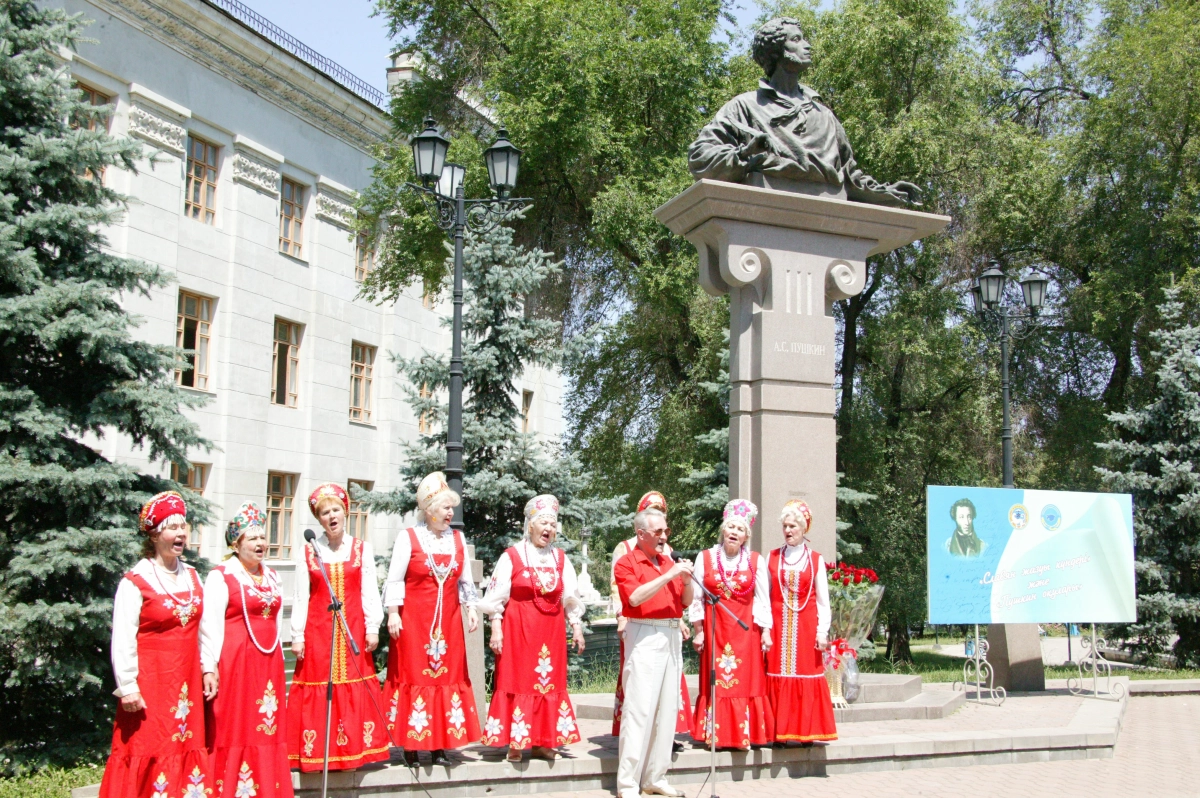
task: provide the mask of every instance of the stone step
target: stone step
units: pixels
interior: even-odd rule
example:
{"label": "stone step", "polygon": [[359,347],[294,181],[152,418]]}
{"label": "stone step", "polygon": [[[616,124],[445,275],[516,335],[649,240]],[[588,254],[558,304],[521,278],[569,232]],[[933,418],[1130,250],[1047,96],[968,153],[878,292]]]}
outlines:
{"label": "stone step", "polygon": [[842,709],[834,709],[836,723],[842,723],[903,720],[935,720],[947,717],[964,704],[966,694],[961,691],[938,689],[928,689],[905,701],[889,702],[856,703]]}

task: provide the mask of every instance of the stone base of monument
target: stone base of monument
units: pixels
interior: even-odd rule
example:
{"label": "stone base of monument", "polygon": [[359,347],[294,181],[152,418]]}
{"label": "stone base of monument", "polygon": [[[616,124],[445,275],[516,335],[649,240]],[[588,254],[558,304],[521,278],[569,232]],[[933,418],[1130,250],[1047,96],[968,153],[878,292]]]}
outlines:
{"label": "stone base of monument", "polygon": [[[857,772],[1112,757],[1128,698],[1099,700],[1070,695],[1063,680],[1051,682],[1043,693],[1011,694],[1001,707],[959,701],[956,710],[939,717],[839,723],[837,742],[809,747],[764,748],[743,752],[718,751],[718,781],[818,776]],[[457,798],[461,796],[499,796],[614,788],[617,763],[617,739],[611,735],[611,715],[602,720],[579,719],[583,741],[566,749],[556,761],[528,760],[517,765],[503,761],[504,751],[475,745],[451,753],[455,766],[431,766],[426,755],[417,769],[405,768],[396,750],[390,764],[330,775],[330,794],[343,798],[406,796]],[[686,742],[683,751],[674,756],[669,781],[676,786],[698,785],[708,776],[709,751]],[[315,798],[320,795],[321,774],[292,774],[298,798]],[[877,698],[901,698],[912,690],[911,681],[878,685]],[[920,695],[943,693],[956,695],[948,685],[922,685]],[[98,785],[73,790],[72,798],[91,798],[98,793]],[[868,701],[864,707],[912,701]],[[588,704],[578,695],[580,710]]]}

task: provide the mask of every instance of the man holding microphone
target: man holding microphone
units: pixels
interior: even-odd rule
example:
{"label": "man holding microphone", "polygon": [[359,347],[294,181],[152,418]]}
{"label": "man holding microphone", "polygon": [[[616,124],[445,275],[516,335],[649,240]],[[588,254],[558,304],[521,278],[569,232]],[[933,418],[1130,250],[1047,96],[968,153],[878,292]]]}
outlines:
{"label": "man holding microphone", "polygon": [[679,698],[682,663],[680,619],[683,610],[693,599],[690,561],[673,562],[667,552],[668,529],[665,515],[659,509],[647,508],[633,518],[638,546],[614,565],[614,577],[627,623],[624,642],[626,654],[622,674],[625,696],[620,730],[617,798],[636,798],[641,792],[669,796],[683,795],[667,784]]}

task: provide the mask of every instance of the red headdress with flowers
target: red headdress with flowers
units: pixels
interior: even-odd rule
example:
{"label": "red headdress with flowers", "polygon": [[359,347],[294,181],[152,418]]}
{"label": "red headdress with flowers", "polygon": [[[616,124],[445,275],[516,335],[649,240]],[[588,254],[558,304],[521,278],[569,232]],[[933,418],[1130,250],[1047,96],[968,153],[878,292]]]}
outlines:
{"label": "red headdress with flowers", "polygon": [[349,501],[347,491],[336,483],[324,483],[316,488],[311,494],[308,501],[313,516],[317,518],[317,509],[320,502],[326,498],[333,498],[337,500],[342,504],[344,511],[348,512],[349,508]]}
{"label": "red headdress with flowers", "polygon": [[642,512],[648,509],[657,509],[665,515],[668,512],[665,498],[659,491],[648,491],[639,501],[637,507],[637,512]]}
{"label": "red headdress with flowers", "polygon": [[168,518],[175,515],[186,515],[186,505],[181,495],[175,491],[165,491],[154,496],[144,504],[139,517],[140,528],[145,533],[149,534]]}
{"label": "red headdress with flowers", "polygon": [[728,502],[723,511],[723,518],[725,521],[736,520],[741,521],[748,529],[752,526],[757,518],[758,510],[755,504],[749,500],[741,499],[735,499]]}

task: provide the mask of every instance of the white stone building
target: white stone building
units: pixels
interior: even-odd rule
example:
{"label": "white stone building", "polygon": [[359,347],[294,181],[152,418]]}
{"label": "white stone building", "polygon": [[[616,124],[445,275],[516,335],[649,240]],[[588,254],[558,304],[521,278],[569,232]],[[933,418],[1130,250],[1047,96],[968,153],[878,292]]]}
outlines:
{"label": "white stone building", "polygon": [[[157,264],[176,277],[174,283],[150,295],[126,297],[126,307],[144,321],[137,333],[149,341],[198,349],[195,371],[178,374],[180,382],[211,400],[193,415],[216,450],[192,453],[191,485],[214,503],[218,521],[199,533],[198,551],[212,560],[223,554],[223,526],[244,500],[258,500],[271,514],[270,557],[274,566],[290,573],[289,551],[313,522],[305,498],[317,484],[328,481],[386,489],[396,483],[403,442],[415,438],[421,421],[412,414],[387,353],[411,357],[426,349],[448,351],[449,335],[438,322],[449,310],[448,296],[425,298],[417,287],[388,307],[357,299],[359,282],[371,262],[350,234],[354,193],[371,182],[372,147],[389,133],[381,94],[232,0],[50,0],[96,21],[67,68],[97,103],[112,103],[111,133],[139,138],[152,155],[135,174],[110,169],[103,179],[132,199],[125,221],[107,233],[115,253]],[[560,376],[537,369],[517,385],[528,429],[550,436],[561,434]],[[387,553],[403,519],[352,514],[350,530],[369,537],[378,553]],[[105,456],[145,468],[146,455],[118,437],[98,442]],[[396,65],[393,77],[407,77],[405,65]]]}

